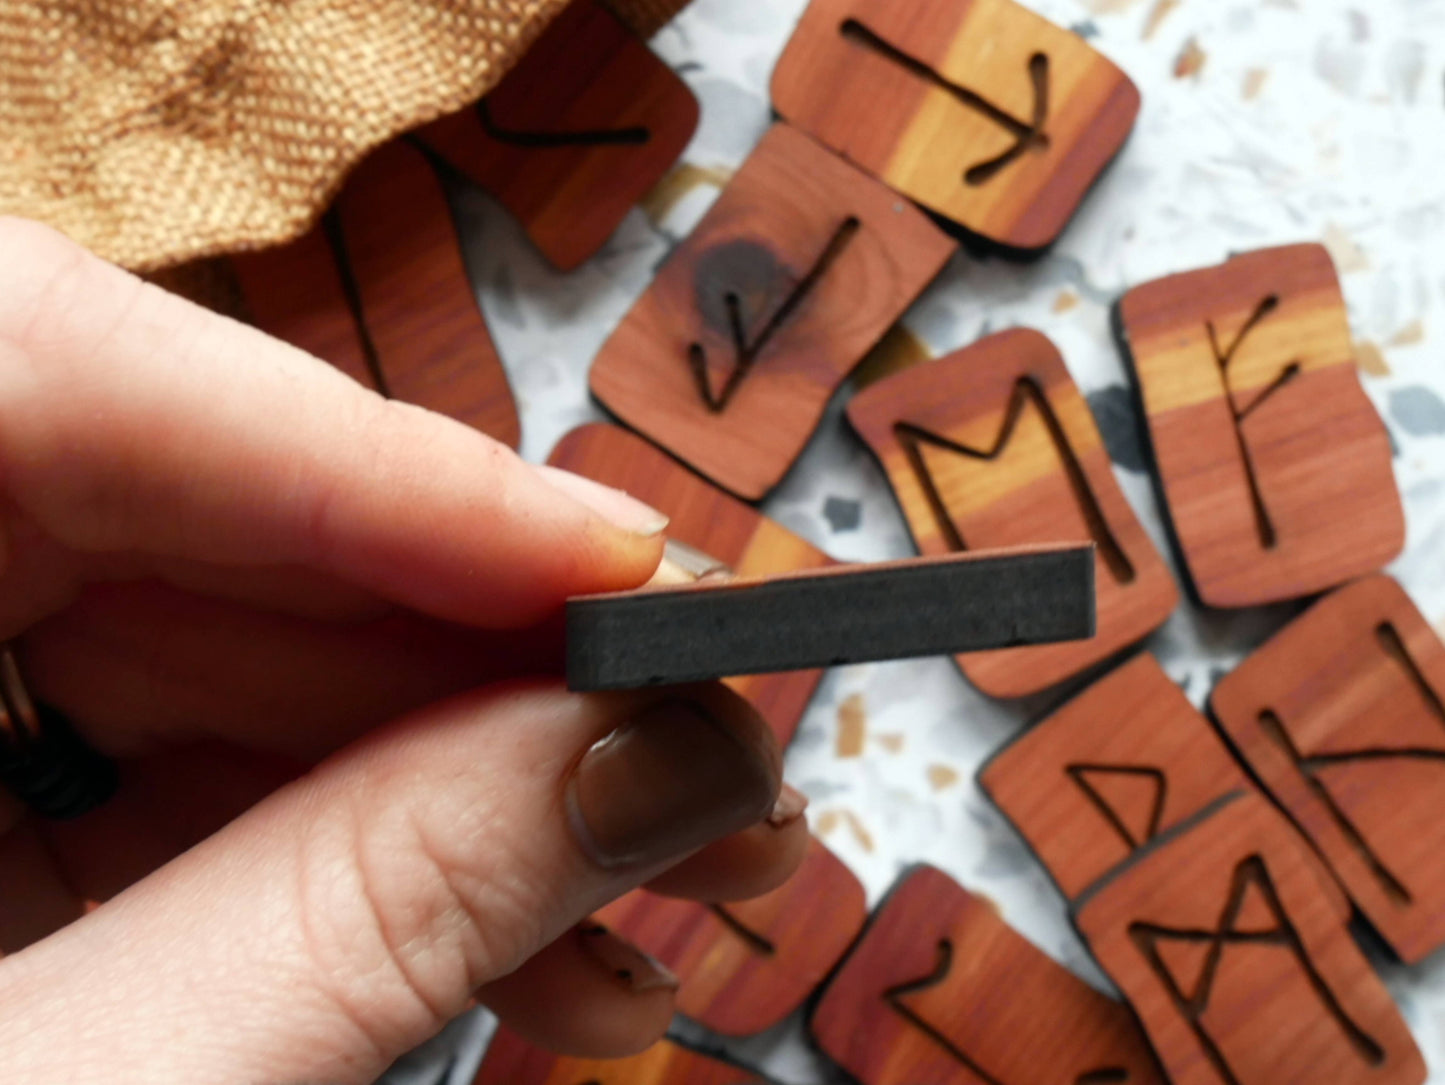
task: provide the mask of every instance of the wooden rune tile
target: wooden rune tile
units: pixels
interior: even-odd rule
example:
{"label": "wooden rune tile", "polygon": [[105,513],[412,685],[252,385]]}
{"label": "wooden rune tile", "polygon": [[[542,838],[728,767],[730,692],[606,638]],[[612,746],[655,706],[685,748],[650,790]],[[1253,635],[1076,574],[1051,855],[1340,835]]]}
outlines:
{"label": "wooden rune tile", "polygon": [[391,397],[447,414],[514,448],[520,442],[519,420],[509,384],[468,277],[444,191],[425,155],[402,140],[375,150],[349,178],[333,210],[321,224],[293,244],[231,258],[248,316],[260,329],[324,359],[362,383]]}
{"label": "wooden rune tile", "polygon": [[942,268],[956,246],[912,205],[787,125],[774,125],[690,236],[678,247],[602,349],[590,373],[591,391],[615,414],[732,493],[758,500],[778,483],[811,436],[830,397],[851,370]]}
{"label": "wooden rune tile", "polygon": [[685,83],[598,0],[572,0],[497,87],[476,105],[420,128],[415,135],[460,171],[493,194],[513,214],[547,260],[562,271],[571,270],[595,254],[616,229],[629,210],[665,175],[689,142],[699,119],[699,104]]}
{"label": "wooden rune tile", "polygon": [[376,389],[368,358],[368,349],[349,303],[344,278],[325,228],[320,225],[290,244],[230,257],[249,321],[261,330],[333,365],[368,388]]}
{"label": "wooden rune tile", "polygon": [[1258,792],[1233,793],[1165,834],[1075,902],[1073,919],[1097,959],[1133,1006],[1173,1085],[1274,1085],[1285,1082],[1366,1082],[1415,1085],[1426,1078],[1425,1064],[1390,996],[1351,937],[1345,921],[1320,887],[1310,849]]}
{"label": "wooden rune tile", "polygon": [[[751,577],[836,565],[825,553],[744,503],[723,492],[637,436],[612,425],[594,424],[576,428],[561,439],[548,460],[551,464],[625,491],[671,518],[667,534],[721,563],[738,576]],[[725,683],[752,703],[772,727],[782,746],[788,744],[822,676],[821,670],[727,678]]]}
{"label": "wooden rune tile", "polygon": [[513,447],[519,443],[520,430],[514,398],[463,262],[455,227],[441,184],[422,153],[404,141],[394,141],[373,152],[349,178],[336,204],[346,259],[356,287],[366,329],[389,395],[456,418]]}
{"label": "wooden rune tile", "polygon": [[922,554],[1048,542],[1093,542],[1096,548],[1097,631],[1087,640],[959,655],[959,666],[981,691],[997,697],[1019,697],[1043,690],[1126,648],[1162,624],[1176,605],[1179,594],[1168,569],[1122,494],[1094,418],[1051,341],[1037,331],[1017,329],[997,334],[942,359],[911,367],[863,390],[848,406],[848,418],[884,468]]}
{"label": "wooden rune tile", "polygon": [[1140,93],[1126,75],[1079,36],[1007,0],[812,0],[773,75],[771,91],[774,106],[783,117],[909,197],[974,234],[1013,250],[1040,251],[1057,238],[1096,179],[1124,144],[1140,108]]}
{"label": "wooden rune tile", "polygon": [[1243,607],[1312,594],[1381,568],[1402,550],[1404,539],[1403,510],[1392,473],[1389,435],[1359,380],[1341,287],[1328,253],[1321,245],[1307,244],[1251,252],[1217,267],[1161,278],[1127,292],[1116,310],[1118,328],[1142,402],[1163,498],[1181,554],[1199,600],[1213,607]]}
{"label": "wooden rune tile", "polygon": [[1105,1082],[1150,1085],[1163,1082],[1143,1035],[1126,1008],[1085,984],[1006,925],[991,902],[972,895],[940,871],[924,865],[906,874],[873,915],[863,937],[823,992],[810,1020],[811,1034],[823,1051],[863,1085],[1101,1085]]}
{"label": "wooden rune tile", "polygon": [[1197,711],[1149,653],[1138,654],[994,754],[978,775],[980,786],[1019,831],[1064,894],[1071,900],[1160,834],[1198,813],[1223,795],[1250,787],[1248,779],[1210,723]]}
{"label": "wooden rune tile", "polygon": [[1403,960],[1416,963],[1445,942],[1445,826],[1440,817],[1445,802],[1445,646],[1397,582],[1379,574],[1354,583],[1324,598],[1245,660],[1214,689],[1210,708],[1236,750],[1325,858],[1361,911]]}
{"label": "wooden rune tile", "polygon": [[727,1036],[749,1036],[774,1026],[802,1005],[843,956],[868,918],[864,891],[857,878],[815,837],[798,871],[779,889],[750,901],[713,905],[657,896],[641,890],[630,893],[597,914],[598,921],[666,965],[682,980],[676,1001],[678,1011]]}
{"label": "wooden rune tile", "polygon": [[504,1027],[498,1027],[472,1085],[762,1085],[761,1080],[737,1066],[701,1055],[669,1041],[661,1041],[635,1057],[611,1060],[579,1058],[555,1055],[524,1040]]}

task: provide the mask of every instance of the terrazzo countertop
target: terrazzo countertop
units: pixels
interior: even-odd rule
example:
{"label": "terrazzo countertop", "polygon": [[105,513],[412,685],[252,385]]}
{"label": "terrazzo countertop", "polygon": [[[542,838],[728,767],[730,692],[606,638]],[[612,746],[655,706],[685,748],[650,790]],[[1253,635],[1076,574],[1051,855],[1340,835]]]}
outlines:
{"label": "terrazzo countertop", "polygon": [[[1324,240],[1341,273],[1366,388],[1389,426],[1408,520],[1407,552],[1390,568],[1433,622],[1445,622],[1445,98],[1445,0],[1026,0],[1029,7],[1084,36],[1127,71],[1143,91],[1144,108],[1131,141],[1050,254],[1028,266],[960,254],[905,318],[889,349],[943,354],[1009,325],[1031,325],[1055,339],[1097,416],[1126,496],[1171,564],[1121,358],[1110,337],[1109,307],[1128,286],[1170,272],[1219,263],[1231,252],[1303,240]],[[787,755],[787,777],[810,797],[813,830],[858,874],[874,903],[907,864],[926,860],[997,902],[1007,920],[1042,949],[1097,986],[1109,986],[1065,921],[1063,902],[1021,841],[975,786],[972,775],[990,753],[1061,699],[1068,689],[1020,703],[995,703],[973,690],[947,658],[835,669],[824,680]],[[586,371],[598,348],[676,242],[686,235],[770,123],[766,81],[806,0],[697,0],[653,45],[689,83],[702,102],[702,124],[683,161],[590,264],[565,277],[546,267],[510,220],[478,190],[453,188],[470,268],[521,405],[525,456],[541,461],[567,429],[602,416],[586,393]],[[841,418],[844,388],[803,457],[763,510],[839,559],[874,560],[913,554],[907,531],[880,471]],[[1217,678],[1297,611],[1295,606],[1206,614],[1186,602],[1146,645],[1197,705]],[[1438,1081],[1445,1082],[1445,957],[1443,953],[1414,968],[1376,959]],[[390,1085],[468,1085],[491,1026],[475,1013],[388,1073]],[[808,1048],[796,1019],[761,1037],[725,1046],[734,1056],[790,1085],[840,1081]],[[682,1035],[716,1045],[685,1022]]]}

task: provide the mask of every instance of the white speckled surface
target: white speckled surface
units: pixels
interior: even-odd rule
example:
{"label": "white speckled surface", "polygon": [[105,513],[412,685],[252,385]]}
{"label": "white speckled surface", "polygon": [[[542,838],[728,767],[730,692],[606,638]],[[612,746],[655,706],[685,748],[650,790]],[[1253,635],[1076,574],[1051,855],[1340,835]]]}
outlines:
{"label": "white speckled surface", "polygon": [[[1322,238],[1335,254],[1367,370],[1366,387],[1385,417],[1399,452],[1395,465],[1410,524],[1406,554],[1391,568],[1433,621],[1445,619],[1445,82],[1445,0],[1027,0],[1029,7],[1085,35],[1130,73],[1144,93],[1143,113],[1133,139],[1053,251],[1037,264],[1015,265],[960,256],[906,317],[905,325],[938,354],[965,345],[987,331],[1024,323],[1054,337],[1104,427],[1125,493],[1171,562],[1142,457],[1124,370],[1108,330],[1109,306],[1127,286],[1167,272],[1220,262],[1230,251]],[[1006,918],[1046,951],[1097,985],[1105,983],[1064,921],[1062,902],[1020,841],[972,783],[981,760],[1059,697],[1005,706],[976,694],[947,659],[838,669],[825,680],[788,755],[788,776],[811,797],[814,829],[855,869],[875,901],[905,864],[928,860],[999,903]],[[685,235],[717,192],[702,183],[657,221],[636,210],[600,257],[569,277],[550,272],[486,195],[457,190],[474,277],[521,403],[526,456],[541,460],[567,428],[600,416],[584,389],[590,358],[677,239]],[[702,125],[684,160],[702,174],[723,176],[741,162],[768,122],[767,78],[805,0],[697,0],[655,43],[703,101]],[[913,548],[880,473],[840,419],[836,402],[815,440],[765,510],[840,559],[907,556]],[[1214,679],[1294,613],[1290,607],[1208,616],[1186,604],[1148,645],[1198,704]],[[1445,953],[1415,968],[1380,962],[1438,1082],[1445,1077]],[[396,1085],[469,1082],[487,1027],[477,1016],[391,1072]],[[802,1043],[796,1020],[770,1035],[729,1049],[791,1085],[835,1080]],[[861,756],[839,756],[839,706],[850,699],[867,717]]]}

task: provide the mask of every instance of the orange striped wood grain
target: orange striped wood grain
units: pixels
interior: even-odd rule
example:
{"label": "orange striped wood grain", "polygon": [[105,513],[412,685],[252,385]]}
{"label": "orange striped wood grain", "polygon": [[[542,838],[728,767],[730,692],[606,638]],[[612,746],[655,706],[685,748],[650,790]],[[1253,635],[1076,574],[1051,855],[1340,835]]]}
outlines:
{"label": "orange striped wood grain", "polygon": [[1093,183],[1125,142],[1140,107],[1140,93],[1125,74],[1077,35],[1008,0],[813,0],[775,70],[771,86],[774,106],[782,116],[909,197],[973,233],[1010,249],[1042,250],[1056,239]]}
{"label": "orange striped wood grain", "polygon": [[1025,328],[993,335],[951,356],[908,368],[866,389],[850,402],[847,416],[884,468],[921,553],[1052,542],[1096,543],[1097,632],[1087,640],[959,655],[959,665],[978,688],[996,697],[1018,697],[1045,689],[1120,651],[1164,623],[1179,600],[1169,571],[1120,491],[1095,421],[1054,346],[1045,336]]}
{"label": "orange striped wood grain", "polygon": [[1208,606],[1242,607],[1309,595],[1381,568],[1398,554],[1405,543],[1403,510],[1393,475],[1389,435],[1359,381],[1343,297],[1331,259],[1322,245],[1296,245],[1244,254],[1217,267],[1161,278],[1128,291],[1118,306],[1119,326],[1143,405],[1158,475],[1174,533],[1198,598]]}

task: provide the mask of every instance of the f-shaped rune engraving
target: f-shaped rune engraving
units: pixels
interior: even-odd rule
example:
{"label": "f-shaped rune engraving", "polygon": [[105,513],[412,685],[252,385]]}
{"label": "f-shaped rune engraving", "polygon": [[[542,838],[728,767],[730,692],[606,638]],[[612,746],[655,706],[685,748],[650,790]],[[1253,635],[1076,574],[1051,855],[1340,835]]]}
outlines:
{"label": "f-shaped rune engraving", "polygon": [[1279,295],[1270,295],[1262,299],[1227,349],[1222,349],[1214,321],[1206,321],[1206,327],[1212,352],[1232,417],[1235,435],[1246,472],[1259,540],[1263,548],[1270,549],[1276,546],[1278,535],[1265,503],[1252,453],[1242,429],[1247,417],[1301,372],[1299,361],[1292,362],[1242,410],[1238,406],[1230,384],[1229,367],[1249,334],[1280,305]]}
{"label": "f-shaped rune engraving", "polygon": [[[936,1043],[986,1085],[1006,1085],[1001,1080],[988,1072],[942,1032],[903,1001],[909,995],[945,984],[952,967],[955,948],[947,938],[938,940],[934,968],[925,976],[888,987],[882,994],[883,1001],[895,1012]],[[1116,1067],[1105,1067],[1084,1072],[1076,1077],[1073,1085],[1102,1085],[1130,1080],[1127,1069]]]}
{"label": "f-shaped rune engraving", "polygon": [[1033,93],[1033,101],[1030,120],[1025,121],[1000,108],[976,92],[946,78],[923,61],[901,49],[856,19],[847,19],[840,26],[842,37],[875,53],[920,79],[949,94],[967,107],[980,113],[1013,136],[1015,142],[999,155],[968,167],[963,174],[963,181],[972,187],[985,184],[1029,151],[1043,152],[1050,146],[1045,127],[1050,111],[1050,63],[1046,53],[1034,53],[1028,61],[1028,73]]}
{"label": "f-shaped rune engraving", "polygon": [[861,226],[859,218],[849,216],[838,226],[809,270],[797,283],[752,340],[747,335],[747,319],[740,294],[736,291],[728,291],[723,298],[734,349],[734,362],[720,391],[715,392],[710,378],[706,350],[701,342],[693,342],[689,348],[689,362],[702,399],[712,413],[721,413],[727,407],[742,382],[773,338],[800,307],[855,238]]}
{"label": "f-shaped rune engraving", "polygon": [[[1445,750],[1427,747],[1381,748],[1313,755],[1303,754],[1276,711],[1264,708],[1257,716],[1260,729],[1296,766],[1313,796],[1324,806],[1337,828],[1368,866],[1386,894],[1398,904],[1407,906],[1415,902],[1409,889],[1375,850],[1319,776],[1320,772],[1334,766],[1363,763],[1385,763],[1402,761],[1435,762],[1445,771]],[[1402,669],[1438,721],[1445,725],[1445,706],[1427,682],[1393,625],[1387,622],[1376,627],[1376,638],[1385,655]]]}
{"label": "f-shaped rune engraving", "polygon": [[1132,583],[1136,574],[1132,563],[1115,538],[1080,464],[1048,399],[1032,378],[1022,377],[1014,386],[1004,420],[994,446],[987,448],[975,448],[933,433],[906,421],[895,423],[895,436],[904,450],[933,511],[936,522],[952,550],[966,550],[969,546],[948,510],[946,503],[923,458],[921,447],[930,446],[982,461],[996,461],[1009,445],[1025,408],[1030,406],[1040,414],[1099,553],[1114,579],[1121,584]]}
{"label": "f-shaped rune engraving", "polygon": [[[1385,1060],[1383,1047],[1351,1018],[1307,954],[1303,941],[1285,910],[1264,860],[1258,854],[1243,859],[1235,868],[1221,915],[1213,929],[1175,928],[1147,922],[1134,922],[1127,928],[1131,939],[1164,985],[1176,1009],[1187,1022],[1217,1073],[1229,1085],[1241,1084],[1203,1020],[1212,997],[1222,955],[1227,947],[1234,945],[1276,946],[1288,950],[1298,963],[1323,1008],[1363,1060],[1376,1067]],[[1159,943],[1173,941],[1207,946],[1202,966],[1189,990],[1169,968],[1159,950]],[[1260,929],[1241,918],[1250,891],[1256,892],[1269,913],[1271,924]]]}
{"label": "f-shaped rune engraving", "polygon": [[496,121],[487,102],[484,98],[475,105],[476,113],[486,134],[498,142],[528,149],[553,149],[581,147],[643,145],[652,138],[649,129],[643,126],[633,126],[614,129],[563,131],[525,131],[508,128]]}

